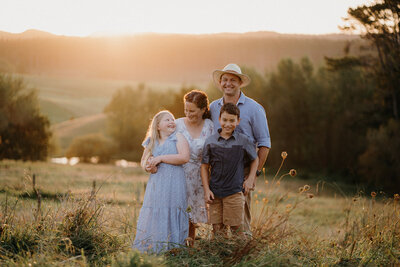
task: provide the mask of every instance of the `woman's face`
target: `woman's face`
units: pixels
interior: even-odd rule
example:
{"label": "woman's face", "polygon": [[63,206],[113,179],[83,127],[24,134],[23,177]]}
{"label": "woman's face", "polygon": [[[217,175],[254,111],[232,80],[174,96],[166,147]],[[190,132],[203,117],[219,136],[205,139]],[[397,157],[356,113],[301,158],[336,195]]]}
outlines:
{"label": "woman's face", "polygon": [[184,105],[184,112],[189,122],[195,123],[203,119],[202,117],[205,111],[205,108],[199,109],[196,104],[189,102],[185,102]]}

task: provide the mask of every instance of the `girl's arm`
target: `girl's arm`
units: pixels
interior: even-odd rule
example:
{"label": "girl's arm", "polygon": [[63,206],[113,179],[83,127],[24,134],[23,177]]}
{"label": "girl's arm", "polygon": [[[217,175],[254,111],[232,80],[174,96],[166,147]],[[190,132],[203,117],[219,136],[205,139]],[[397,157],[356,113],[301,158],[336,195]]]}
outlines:
{"label": "girl's arm", "polygon": [[155,157],[150,161],[151,166],[157,166],[160,162],[175,165],[181,165],[188,162],[190,158],[190,152],[188,143],[184,136],[180,133],[176,133],[177,141],[177,148],[178,154],[174,154],[162,155]]}

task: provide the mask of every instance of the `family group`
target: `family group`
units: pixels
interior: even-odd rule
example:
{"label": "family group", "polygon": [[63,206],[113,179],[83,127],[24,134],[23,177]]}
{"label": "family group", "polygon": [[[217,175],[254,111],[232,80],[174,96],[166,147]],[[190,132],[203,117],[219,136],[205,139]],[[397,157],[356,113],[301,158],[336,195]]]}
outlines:
{"label": "family group", "polygon": [[201,223],[212,224],[214,234],[223,233],[229,228],[233,236],[244,239],[251,236],[251,214],[250,210],[251,194],[267,158],[271,144],[265,109],[254,100],[246,96],[241,90],[251,83],[250,77],[242,72],[237,64],[229,64],[223,69],[213,71],[213,81],[224,95],[210,104],[206,94],[198,90],[192,90],[183,97],[185,117],[177,119],[168,111],[161,111],[155,115],[151,122],[143,143],[144,150],[141,162],[142,167],[150,174],[137,224],[136,235],[132,247],[142,252],[159,253],[184,244],[187,240],[191,246],[196,238],[196,227]]}

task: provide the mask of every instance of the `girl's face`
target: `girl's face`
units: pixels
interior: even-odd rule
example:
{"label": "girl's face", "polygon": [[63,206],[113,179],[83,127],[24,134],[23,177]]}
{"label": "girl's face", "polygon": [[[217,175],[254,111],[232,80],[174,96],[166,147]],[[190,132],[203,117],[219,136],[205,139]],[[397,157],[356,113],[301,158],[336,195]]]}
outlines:
{"label": "girl's face", "polygon": [[173,116],[172,115],[168,113],[163,115],[159,123],[157,128],[159,132],[165,134],[165,135],[169,135],[173,133],[175,131],[176,127],[175,121]]}
{"label": "girl's face", "polygon": [[205,111],[205,108],[202,109],[198,108],[196,104],[189,102],[185,102],[184,105],[184,112],[189,122],[195,123],[203,119],[202,118],[202,117]]}

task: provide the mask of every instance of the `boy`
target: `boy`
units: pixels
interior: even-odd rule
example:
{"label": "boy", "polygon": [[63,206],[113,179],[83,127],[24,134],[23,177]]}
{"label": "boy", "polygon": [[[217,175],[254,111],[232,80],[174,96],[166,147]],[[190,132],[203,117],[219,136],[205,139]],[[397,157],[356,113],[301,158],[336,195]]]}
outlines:
{"label": "boy", "polygon": [[[216,134],[212,135],[206,139],[203,151],[201,170],[201,175],[206,203],[210,204],[209,215],[210,222],[213,226],[213,230],[214,234],[226,229],[229,225],[233,233],[242,234],[239,228],[243,224],[244,216],[244,206],[245,200],[244,195],[248,194],[252,188],[254,183],[258,161],[255,144],[246,136],[240,133],[234,131],[240,121],[240,111],[238,107],[231,103],[225,103],[220,110],[219,120],[221,127]],[[244,166],[251,161],[248,179],[244,182]],[[210,175],[210,166],[211,168],[211,178]]]}

